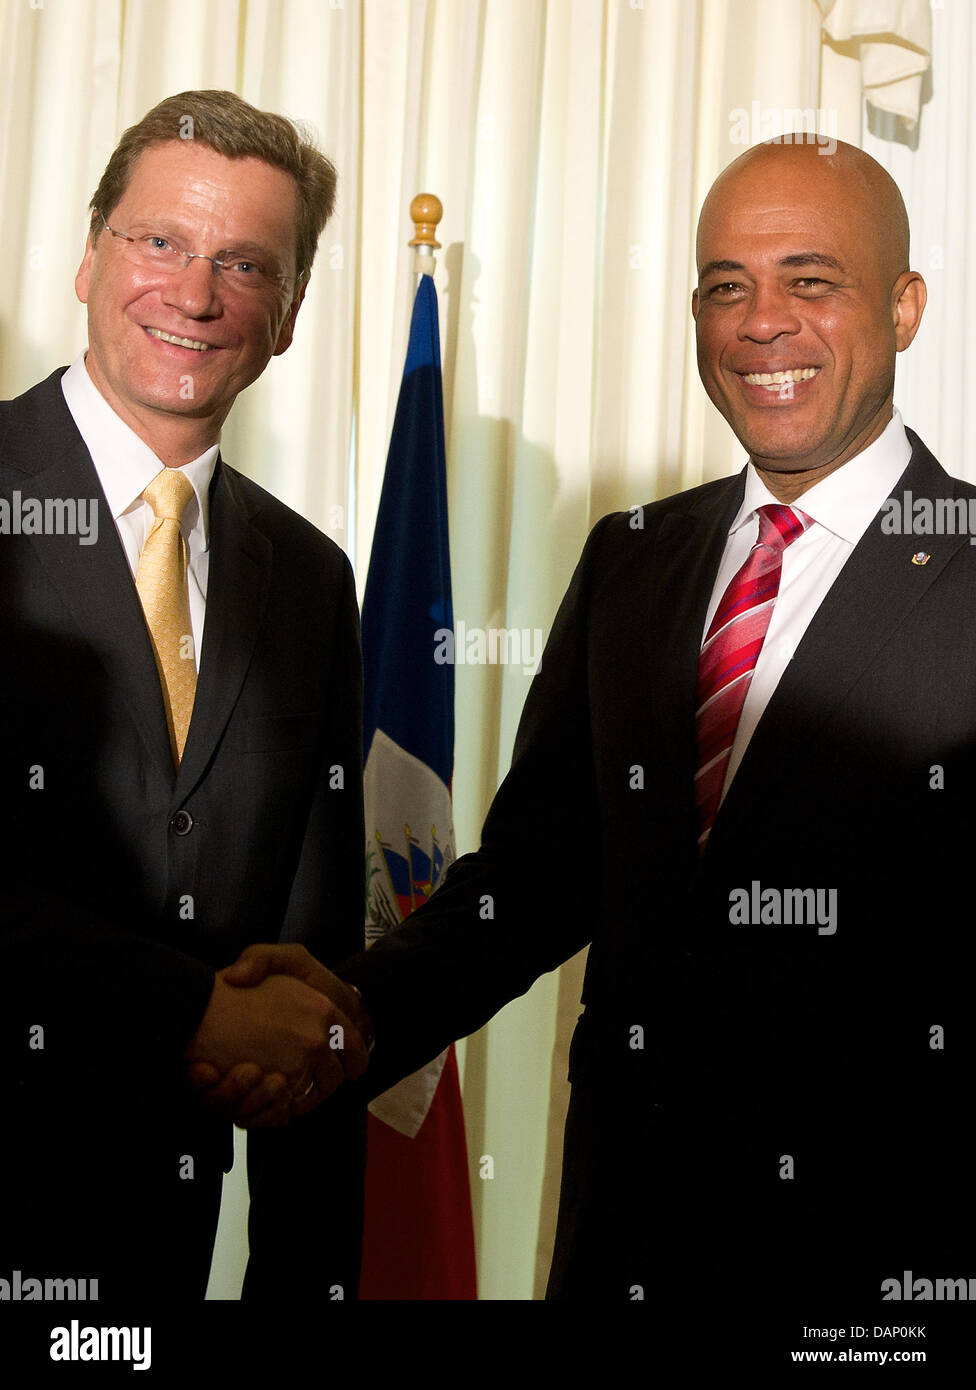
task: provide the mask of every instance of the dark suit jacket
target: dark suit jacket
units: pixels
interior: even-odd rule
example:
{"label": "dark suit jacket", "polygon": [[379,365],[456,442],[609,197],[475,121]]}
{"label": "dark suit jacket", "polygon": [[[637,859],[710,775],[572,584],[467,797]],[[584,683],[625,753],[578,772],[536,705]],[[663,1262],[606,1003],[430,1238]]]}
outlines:
{"label": "dark suit jacket", "polygon": [[[601,522],[594,528],[556,620],[521,719],[512,768],[489,811],[479,851],[460,858],[428,905],[340,972],[360,987],[374,1014],[377,1043],[366,1082],[372,1093],[488,1020],[498,1008],[590,941],[581,1017],[570,1052],[572,1091],[550,1297],[652,1299],[677,1312],[745,1300],[758,1309],[784,1291],[808,1300],[840,1293],[864,1312],[879,1309],[881,1279],[909,1268],[947,1277],[972,1228],[965,1098],[971,1085],[973,928],[969,892],[976,743],[976,551],[963,536],[889,536],[874,521],[823,601],[767,707],[699,859],[694,795],[696,675],[706,607],[745,480],[742,474]],[[732,924],[730,893],[763,888],[836,890],[837,927]],[[973,499],[976,489],[951,479],[914,435],[911,462],[895,493]]]}
{"label": "dark suit jacket", "polygon": [[[34,1213],[19,1258],[25,1269],[46,1251],[74,1253],[83,1276],[98,1243],[107,1268],[131,1234],[135,1216],[118,1197],[120,1182],[130,1182],[137,1227],[157,1213],[154,1239],[165,1243],[186,1197],[229,1161],[231,1127],[204,1115],[183,1084],[181,1054],[206,1009],[216,969],[231,962],[248,942],[299,941],[328,963],[362,946],[364,868],[361,778],[361,669],[353,576],[343,553],[311,525],[219,459],[211,488],[209,587],[197,695],[183,761],[174,774],[154,658],[132,576],[91,460],[62,398],[60,372],[0,409],[0,487],[5,498],[98,498],[98,541],[86,547],[73,535],[1,536],[0,565],[3,729],[5,1061],[17,1079],[27,1141],[7,1157],[21,1190],[44,1156],[50,1167],[34,1184],[34,1200],[68,1182],[73,1193],[58,1216]],[[251,1135],[251,1263],[246,1291],[287,1295],[341,1284],[354,1297],[360,1233],[362,1125],[350,1111],[312,1115],[283,1131]],[[178,1253],[153,1255],[159,1286],[177,1295],[190,1275]],[[72,1242],[76,1207],[104,1207]],[[173,1177],[185,1154],[197,1164],[196,1185]],[[29,1050],[27,1027],[44,1025],[44,1050]],[[322,1206],[343,1192],[339,1215]]]}

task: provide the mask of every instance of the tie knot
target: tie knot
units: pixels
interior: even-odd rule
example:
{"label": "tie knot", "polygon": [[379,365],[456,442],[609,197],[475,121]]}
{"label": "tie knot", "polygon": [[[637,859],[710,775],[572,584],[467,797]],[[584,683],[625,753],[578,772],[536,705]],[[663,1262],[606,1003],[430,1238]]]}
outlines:
{"label": "tie knot", "polygon": [[803,533],[811,523],[811,519],[803,513],[782,504],[767,504],[758,508],[759,526],[758,544],[781,552]]}
{"label": "tie knot", "polygon": [[183,512],[194,491],[192,484],[184,472],[177,468],[165,468],[156,475],[142,493],[143,499],[148,502],[158,520],[170,519],[179,522]]}

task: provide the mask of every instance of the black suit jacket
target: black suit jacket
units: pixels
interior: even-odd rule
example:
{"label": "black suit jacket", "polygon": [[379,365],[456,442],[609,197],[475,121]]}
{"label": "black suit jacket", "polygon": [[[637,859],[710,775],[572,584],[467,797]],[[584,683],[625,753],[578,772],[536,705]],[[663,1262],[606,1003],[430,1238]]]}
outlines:
{"label": "black suit jacket", "polygon": [[[42,1250],[74,1251],[83,1272],[97,1230],[115,1259],[134,1214],[113,1196],[124,1176],[142,1213],[159,1213],[154,1239],[164,1242],[190,1184],[172,1176],[187,1154],[204,1174],[229,1163],[230,1126],[205,1117],[183,1084],[181,1056],[208,1005],[214,970],[233,961],[247,943],[279,939],[302,942],[321,959],[332,962],[362,945],[361,672],[353,576],[344,555],[316,529],[219,459],[211,487],[209,585],[196,702],[181,767],[174,773],[153,653],[130,570],[92,463],[63,399],[59,372],[0,410],[0,487],[5,498],[97,498],[98,543],[82,546],[75,535],[0,536],[4,807],[5,1057],[18,1080],[22,1123],[33,1136],[7,1157],[21,1186],[46,1147],[55,1154],[43,1183],[61,1185],[88,1154],[73,1202],[92,1184],[105,1211],[71,1246],[57,1241],[73,1218],[37,1216],[19,1258],[28,1262]],[[251,1259],[246,1290],[286,1296],[340,1285],[354,1297],[360,1234],[363,1126],[351,1111],[336,1111],[251,1137]],[[177,1295],[186,1272],[163,1255],[160,1283]],[[340,1217],[323,1211],[323,1194],[344,1193]],[[44,1049],[27,1049],[28,1027],[44,1025]],[[151,1106],[136,1100],[148,1085]]]}
{"label": "black suit jacket", "polygon": [[[479,851],[459,859],[434,897],[401,928],[339,970],[360,987],[374,1014],[377,1043],[366,1082],[372,1093],[474,1028],[589,941],[591,946],[570,1064],[572,1091],[550,1297],[653,1299],[676,1315],[794,1296],[808,1312],[821,1297],[844,1296],[848,1313],[879,1311],[881,1280],[909,1268],[949,1277],[973,1234],[967,1109],[973,1054],[970,865],[973,849],[976,724],[976,550],[965,536],[887,536],[878,517],[858,544],[811,623],[766,709],[699,858],[694,796],[696,676],[705,615],[729,527],[743,497],[744,473],[600,522],[592,532],[559,613],[523,712],[511,770],[490,808]],[[732,893],[767,889],[836,891],[836,930],[731,921]],[[973,499],[976,489],[950,478],[913,434],[912,460],[895,494]]]}

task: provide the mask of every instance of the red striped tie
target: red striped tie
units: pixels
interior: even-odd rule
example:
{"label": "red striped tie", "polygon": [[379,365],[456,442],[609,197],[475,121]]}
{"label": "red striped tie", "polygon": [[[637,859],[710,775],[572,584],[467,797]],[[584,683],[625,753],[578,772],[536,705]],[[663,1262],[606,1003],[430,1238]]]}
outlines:
{"label": "red striped tie", "polygon": [[696,720],[698,759],[695,785],[700,827],[699,848],[703,850],[718,809],[739,719],[771,617],[780,584],[783,551],[812,523],[810,518],[779,503],[758,507],[759,538],[743,566],[731,581],[712,619],[700,654]]}

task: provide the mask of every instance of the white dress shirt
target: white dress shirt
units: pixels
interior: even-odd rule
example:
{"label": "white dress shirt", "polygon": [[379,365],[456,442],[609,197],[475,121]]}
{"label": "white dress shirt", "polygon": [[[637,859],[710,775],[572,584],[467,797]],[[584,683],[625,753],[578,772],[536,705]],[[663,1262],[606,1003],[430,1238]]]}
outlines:
{"label": "white dress shirt", "polygon": [[[813,519],[814,523],[783,552],[781,582],[766,635],[745,699],[722,792],[723,799],[769,700],[812,619],[847,560],[909,463],[912,450],[898,409],[880,437],[859,454],[809,489],[791,505]],[[701,644],[724,592],[758,540],[759,524],[756,508],[776,501],[750,462],[747,470],[744,499],[732,524],[707,611]]]}
{"label": "white dress shirt", "polygon": [[[134,578],[138,569],[139,557],[154,520],[154,512],[140,494],[165,465],[117,414],[99,392],[86,369],[83,352],[63,375],[61,385],[65,401],[92,459]],[[188,552],[188,596],[196,665],[199,672],[204,626],[209,563],[209,490],[220,445],[214,445],[181,469],[193,486],[194,496],[187,504],[180,522]]]}

